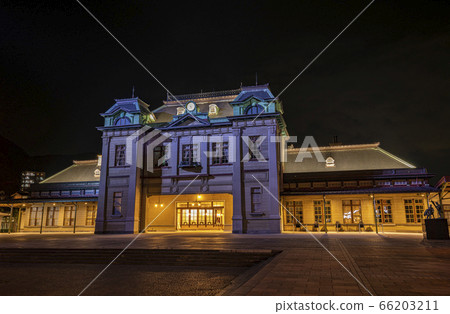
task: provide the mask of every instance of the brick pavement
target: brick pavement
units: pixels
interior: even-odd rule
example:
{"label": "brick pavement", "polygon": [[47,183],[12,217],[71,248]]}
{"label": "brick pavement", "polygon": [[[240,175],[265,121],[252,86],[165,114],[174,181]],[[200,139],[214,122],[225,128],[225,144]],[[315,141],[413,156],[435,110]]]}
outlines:
{"label": "brick pavement", "polygon": [[[222,291],[222,293],[234,295],[368,295],[365,289],[360,285],[321,247],[308,234],[254,235],[239,235],[228,233],[164,233],[144,234],[133,244],[133,248],[166,248],[236,250],[275,249],[284,251],[242,282]],[[450,241],[423,241],[421,234],[387,234],[331,233],[327,234],[315,233],[318,238],[365,287],[375,295],[450,295]],[[17,235],[0,235],[0,247],[57,247],[122,248],[135,236],[131,235],[35,235]]]}

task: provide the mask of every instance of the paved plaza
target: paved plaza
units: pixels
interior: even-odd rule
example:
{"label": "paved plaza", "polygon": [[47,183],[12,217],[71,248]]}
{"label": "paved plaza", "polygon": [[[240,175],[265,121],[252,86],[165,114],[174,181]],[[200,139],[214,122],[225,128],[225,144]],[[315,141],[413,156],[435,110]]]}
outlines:
{"label": "paved plaza", "polygon": [[[287,233],[275,235],[246,235],[217,232],[174,232],[142,234],[130,248],[148,250],[208,250],[243,253],[276,251],[277,254],[250,267],[227,267],[223,265],[189,266],[184,267],[182,259],[177,266],[127,265],[113,264],[85,294],[110,295],[135,294],[144,295],[371,295],[450,295],[450,241],[424,241],[421,234],[313,233],[325,248],[316,242],[309,233]],[[76,294],[95,277],[105,265],[92,263],[62,264],[56,262],[46,264],[0,262],[0,294],[39,294]],[[0,249],[92,249],[103,250],[124,248],[136,235],[48,234],[0,234]],[[42,285],[38,292],[31,288]],[[54,279],[55,285],[48,282]]]}

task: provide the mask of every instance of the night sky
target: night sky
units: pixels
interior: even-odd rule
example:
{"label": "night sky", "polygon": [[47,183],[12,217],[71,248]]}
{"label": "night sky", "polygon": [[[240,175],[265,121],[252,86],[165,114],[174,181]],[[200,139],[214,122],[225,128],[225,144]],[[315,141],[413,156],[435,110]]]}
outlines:
{"label": "night sky", "polygon": [[[380,141],[383,148],[416,165],[426,167],[438,176],[450,175],[450,145],[447,131],[450,112],[450,1],[397,1],[377,0],[281,97],[290,134],[300,138],[312,134],[321,145],[327,145],[335,134],[343,144],[367,143]],[[239,88],[240,84],[254,85],[257,71],[259,84],[269,83],[274,94],[278,94],[370,1],[341,0],[277,1],[208,1],[203,3],[160,1],[84,1],[83,4],[142,61],[173,94],[179,94]],[[100,153],[101,135],[95,128],[103,124],[100,114],[114,104],[114,99],[130,97],[133,85],[137,95],[154,109],[161,105],[167,92],[125,52],[76,1],[0,1],[0,135],[12,141],[31,155]]]}

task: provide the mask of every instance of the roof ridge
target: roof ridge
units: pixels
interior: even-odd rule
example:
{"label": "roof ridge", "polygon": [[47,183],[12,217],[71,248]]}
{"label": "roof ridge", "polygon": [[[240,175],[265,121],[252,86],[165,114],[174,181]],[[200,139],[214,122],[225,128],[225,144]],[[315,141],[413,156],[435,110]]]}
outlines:
{"label": "roof ridge", "polygon": [[[340,145],[330,146],[326,146],[310,147],[312,146],[307,147],[307,150],[319,149],[320,150],[335,150],[356,149],[377,148],[379,148],[380,144],[380,142],[374,142],[376,143],[358,144]],[[301,149],[299,148],[288,148],[287,151],[289,152],[293,152],[298,151]]]}

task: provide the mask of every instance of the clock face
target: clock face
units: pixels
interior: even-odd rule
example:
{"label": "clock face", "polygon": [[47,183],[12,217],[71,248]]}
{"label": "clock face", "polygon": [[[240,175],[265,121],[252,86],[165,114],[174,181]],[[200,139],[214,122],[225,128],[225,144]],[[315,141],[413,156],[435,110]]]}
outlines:
{"label": "clock face", "polygon": [[194,111],[196,107],[195,103],[193,102],[189,102],[186,106],[187,110],[192,111]]}

